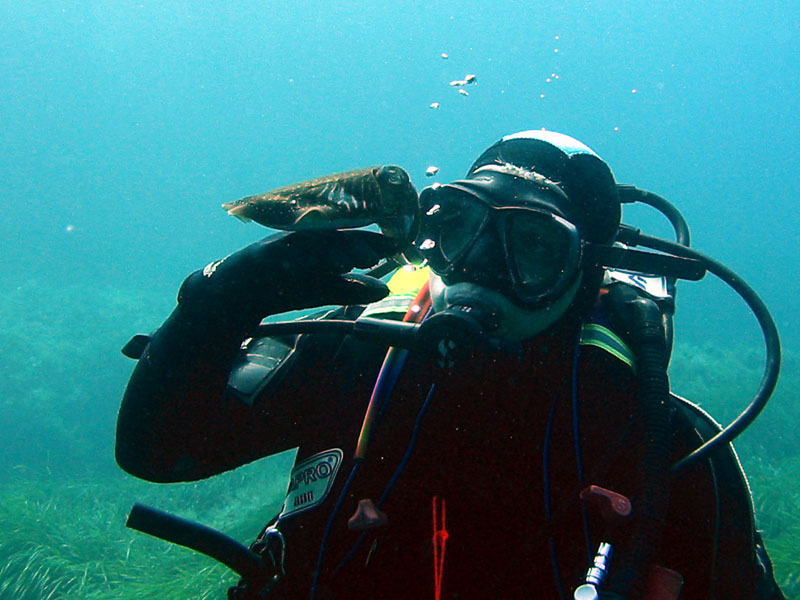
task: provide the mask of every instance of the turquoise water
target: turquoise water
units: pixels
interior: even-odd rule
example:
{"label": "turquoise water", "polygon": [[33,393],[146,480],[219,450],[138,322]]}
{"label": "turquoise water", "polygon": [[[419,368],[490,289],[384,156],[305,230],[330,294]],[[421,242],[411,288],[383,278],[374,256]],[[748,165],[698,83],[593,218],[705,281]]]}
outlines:
{"label": "turquoise water", "polygon": [[[506,132],[543,127],[568,133],[588,144],[610,163],[618,179],[661,193],[680,206],[694,229],[696,245],[734,266],[765,296],[787,337],[798,290],[794,233],[800,220],[795,207],[798,71],[798,3],[690,3],[602,2],[400,3],[393,9],[361,2],[305,2],[302,10],[278,3],[240,2],[202,6],[184,2],[54,2],[2,3],[2,135],[0,139],[5,283],[44,278],[52,285],[80,280],[88,285],[176,283],[190,270],[263,234],[226,216],[218,204],[310,176],[391,161],[406,167],[419,187],[425,185],[424,168],[437,164],[441,182],[461,176],[479,152]],[[471,72],[479,76],[468,97],[461,97],[446,84]]]}
{"label": "turquoise water", "polygon": [[[594,149],[610,164],[618,180],[657,192],[678,205],[691,225],[694,245],[728,264],[754,286],[773,311],[788,355],[776,408],[769,407],[759,436],[745,439],[753,466],[761,458],[784,474],[800,451],[792,433],[800,414],[792,405],[800,345],[795,314],[800,296],[797,193],[800,75],[800,4],[796,2],[501,2],[363,2],[285,2],[67,1],[9,2],[0,3],[0,237],[3,241],[0,286],[0,362],[0,482],[5,486],[48,478],[117,477],[112,452],[115,412],[131,366],[118,350],[131,334],[156,328],[171,308],[178,285],[189,272],[264,235],[265,229],[230,218],[219,204],[321,174],[376,164],[402,164],[419,188],[430,183],[424,169],[438,165],[437,182],[459,178],[482,150],[506,133],[543,127],[573,135]],[[672,377],[679,392],[712,393],[716,388],[696,372],[735,370],[743,378],[725,383],[738,407],[756,389],[762,357],[760,335],[752,317],[723,286],[705,282],[680,287],[677,351],[685,369]],[[627,211],[626,221],[666,236],[663,221],[644,211]],[[470,73],[479,79],[463,97],[447,84]],[[721,412],[729,411],[728,398],[718,399]]]}

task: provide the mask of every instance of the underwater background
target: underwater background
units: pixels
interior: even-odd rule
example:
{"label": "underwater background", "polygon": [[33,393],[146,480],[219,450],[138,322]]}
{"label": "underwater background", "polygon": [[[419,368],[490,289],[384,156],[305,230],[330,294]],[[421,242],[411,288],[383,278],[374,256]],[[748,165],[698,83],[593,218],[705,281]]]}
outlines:
{"label": "underwater background", "polygon": [[[798,166],[800,72],[800,2],[791,1],[688,1],[392,2],[318,1],[276,2],[88,1],[0,2],[0,413],[0,599],[110,598],[223,598],[236,577],[212,560],[123,528],[131,503],[139,500],[216,527],[247,543],[280,503],[291,452],[204,482],[162,486],[137,481],[121,472],[112,460],[115,413],[133,364],[119,352],[132,334],[156,329],[173,307],[178,287],[188,273],[267,234],[263,228],[228,217],[219,204],[318,175],[376,164],[399,164],[409,172],[417,187],[462,177],[476,155],[503,135],[525,129],[547,128],[575,136],[608,161],[618,180],[664,195],[682,210],[692,229],[693,245],[734,269],[757,290],[773,313],[785,345],[782,375],[771,404],[736,444],[752,485],[758,515],[780,584],[790,598],[800,599],[800,408],[797,403],[798,375]],[[733,293],[710,277],[679,286],[676,345],[671,366],[672,387],[727,424],[743,409],[758,387],[764,361],[763,340],[754,318]],[[646,210],[625,212],[625,221],[659,235],[670,235],[665,219]],[[447,83],[471,73],[478,77],[464,97]],[[440,169],[435,179],[424,176],[432,164]]]}

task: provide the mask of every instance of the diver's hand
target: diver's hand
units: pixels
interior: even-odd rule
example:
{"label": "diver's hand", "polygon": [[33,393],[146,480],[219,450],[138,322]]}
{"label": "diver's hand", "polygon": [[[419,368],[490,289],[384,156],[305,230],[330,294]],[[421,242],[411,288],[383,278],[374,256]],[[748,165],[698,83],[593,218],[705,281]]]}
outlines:
{"label": "diver's hand", "polygon": [[287,311],[331,304],[363,304],[376,301],[389,294],[386,285],[378,279],[351,273],[353,268],[368,268],[396,251],[394,244],[381,235],[370,231],[348,230],[344,231],[313,231],[276,234],[246,247],[192,274],[184,283],[179,294],[179,305],[189,311],[217,318],[253,320]]}

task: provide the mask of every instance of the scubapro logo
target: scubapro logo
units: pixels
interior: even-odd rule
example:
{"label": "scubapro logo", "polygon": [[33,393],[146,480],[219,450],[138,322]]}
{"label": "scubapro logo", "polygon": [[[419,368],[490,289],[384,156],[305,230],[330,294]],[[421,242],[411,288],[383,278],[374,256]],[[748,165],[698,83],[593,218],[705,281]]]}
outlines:
{"label": "scubapro logo", "polygon": [[296,508],[312,501],[314,496],[313,491],[309,491],[299,495],[294,498],[293,504]]}
{"label": "scubapro logo", "polygon": [[[297,474],[295,469],[292,474],[292,478],[290,483],[289,492],[296,490],[302,485],[306,485],[330,477],[333,471],[331,463],[336,462],[333,457],[326,457],[327,460],[305,468]],[[338,463],[335,465],[338,467]]]}
{"label": "scubapro logo", "polygon": [[288,490],[281,515],[282,519],[317,506],[324,501],[330,490],[343,458],[343,452],[339,449],[332,449],[315,454],[296,465],[292,472]]}

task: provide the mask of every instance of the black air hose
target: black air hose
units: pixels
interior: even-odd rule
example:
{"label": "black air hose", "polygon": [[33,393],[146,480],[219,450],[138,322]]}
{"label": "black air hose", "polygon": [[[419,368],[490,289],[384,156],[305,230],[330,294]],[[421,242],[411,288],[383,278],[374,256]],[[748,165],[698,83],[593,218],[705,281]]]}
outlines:
{"label": "black air hose", "polygon": [[241,576],[252,589],[263,590],[272,578],[273,573],[261,557],[235,540],[216,530],[136,502],[130,512],[126,526],[150,535],[191,549],[204,554],[224,564]]}
{"label": "black air hose", "polygon": [[624,332],[636,358],[639,408],[644,432],[644,446],[640,460],[640,486],[633,504],[635,520],[632,536],[624,552],[620,552],[610,580],[609,591],[630,599],[640,598],[643,593],[647,575],[660,543],[668,506],[669,492],[669,458],[671,446],[669,403],[669,383],[667,371],[667,351],[663,327],[663,316],[659,307],[653,300],[640,295],[637,289],[625,284],[611,286],[605,301],[610,304],[610,313]]}

